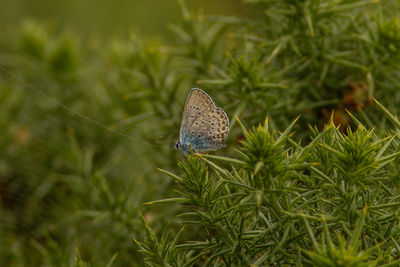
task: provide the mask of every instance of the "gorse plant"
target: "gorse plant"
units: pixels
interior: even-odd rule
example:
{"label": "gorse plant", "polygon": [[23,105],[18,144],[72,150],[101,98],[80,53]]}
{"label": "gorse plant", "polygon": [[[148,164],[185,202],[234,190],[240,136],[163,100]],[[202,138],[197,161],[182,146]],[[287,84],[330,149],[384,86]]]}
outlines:
{"label": "gorse plant", "polygon": [[[282,175],[284,171],[292,166],[288,160],[291,160],[284,155],[290,151],[284,149],[283,143],[287,136],[287,131],[277,139],[274,132],[268,132],[268,122],[266,119],[265,125],[256,127],[250,132],[245,131],[243,146],[243,150],[241,156],[246,163],[245,169],[247,168],[260,177],[266,178],[270,178],[273,176]],[[292,126],[287,129],[290,130]],[[262,170],[261,174],[258,172]]]}
{"label": "gorse plant", "polygon": [[[305,221],[310,236],[313,243],[313,247],[314,251],[305,251],[306,256],[308,257],[314,266],[376,266],[377,262],[369,259],[374,251],[378,250],[379,245],[372,247],[365,251],[361,251],[361,235],[367,209],[365,208],[363,211],[361,216],[356,223],[355,228],[350,237],[350,241],[346,242],[343,237],[337,235],[337,241],[338,245],[335,245],[333,241],[325,220],[323,222],[322,244],[321,245],[317,243],[310,226],[306,220]],[[392,265],[397,263],[395,261]]]}
{"label": "gorse plant", "polygon": [[[289,134],[293,124],[280,134],[269,131],[267,123],[263,126],[259,126],[249,131],[244,130],[243,148],[237,151],[238,159],[211,155],[191,156],[180,164],[182,175],[178,176],[167,171],[163,171],[175,180],[180,197],[156,201],[151,203],[167,205],[172,202],[187,205],[189,210],[180,214],[182,227],[179,243],[176,238],[159,243],[154,239],[139,244],[149,266],[158,265],[159,259],[153,256],[152,245],[157,244],[161,249],[172,249],[168,244],[175,244],[174,251],[177,255],[173,262],[164,257],[164,265],[179,266],[208,265],[219,266],[277,266],[281,265],[340,266],[392,266],[400,264],[398,242],[400,236],[398,210],[400,206],[398,199],[398,187],[391,186],[395,181],[390,171],[398,166],[399,155],[398,148],[390,148],[393,136],[378,136],[372,131],[368,131],[360,124],[355,132],[349,130],[345,136],[332,123],[321,132],[315,131],[311,142],[304,147],[292,140]],[[186,229],[196,233],[190,240],[184,238]],[[176,259],[186,259],[184,264],[177,264]]]}
{"label": "gorse plant", "polygon": [[[212,16],[191,11],[180,1],[182,19],[170,28],[174,37],[169,40],[152,39],[133,34],[128,38],[110,37],[103,39],[63,30],[33,21],[26,21],[2,31],[0,41],[0,266],[142,266],[146,263],[153,266],[375,266],[397,266],[400,253],[399,209],[399,136],[400,124],[395,115],[399,110],[400,71],[399,66],[400,6],[397,0],[277,1],[246,0],[244,16]],[[203,88],[228,114],[231,124],[226,149],[213,154],[184,156],[172,148],[178,137],[181,116],[186,94],[193,87]]]}

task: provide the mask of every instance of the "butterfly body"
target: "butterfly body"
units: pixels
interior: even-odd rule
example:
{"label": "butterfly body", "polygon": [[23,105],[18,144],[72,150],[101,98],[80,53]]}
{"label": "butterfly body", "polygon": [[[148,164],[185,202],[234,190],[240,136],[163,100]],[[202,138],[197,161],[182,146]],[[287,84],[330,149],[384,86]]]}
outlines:
{"label": "butterfly body", "polygon": [[180,132],[180,140],[175,144],[176,148],[187,154],[191,152],[202,152],[220,149],[226,146],[224,143],[228,135],[229,129],[229,120],[225,112],[220,108],[216,107],[213,101],[205,92],[200,89],[194,88],[190,92],[187,98],[183,114]]}

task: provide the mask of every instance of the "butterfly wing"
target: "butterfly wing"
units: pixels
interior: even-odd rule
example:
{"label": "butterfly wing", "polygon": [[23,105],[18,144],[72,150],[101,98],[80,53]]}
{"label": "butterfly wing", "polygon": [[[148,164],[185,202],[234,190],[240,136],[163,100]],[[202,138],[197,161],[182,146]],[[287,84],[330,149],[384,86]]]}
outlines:
{"label": "butterfly wing", "polygon": [[194,151],[198,152],[203,151],[215,150],[226,146],[224,143],[228,135],[229,129],[229,120],[225,112],[221,108],[217,108],[211,98],[202,90],[195,88],[190,92],[185,105],[180,134],[180,141],[182,144],[191,145]]}
{"label": "butterfly wing", "polygon": [[224,143],[227,138],[229,130],[229,120],[225,112],[220,108],[215,108],[212,110],[204,113],[194,122],[192,126],[189,130],[191,132],[198,133],[196,141],[193,145],[196,151],[206,151],[219,149],[225,147]]}
{"label": "butterfly wing", "polygon": [[196,120],[205,112],[214,108],[214,104],[211,98],[203,91],[194,87],[190,92],[187,98],[184,109],[183,113],[181,126],[180,133],[180,140],[183,144],[182,136],[183,138],[189,131],[195,120]]}

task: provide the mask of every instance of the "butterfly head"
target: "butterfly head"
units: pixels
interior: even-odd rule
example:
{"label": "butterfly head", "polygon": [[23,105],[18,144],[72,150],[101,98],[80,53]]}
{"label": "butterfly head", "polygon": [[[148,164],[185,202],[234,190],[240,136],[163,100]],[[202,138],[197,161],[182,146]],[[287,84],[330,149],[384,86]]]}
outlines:
{"label": "butterfly head", "polygon": [[190,153],[192,149],[190,145],[184,144],[179,141],[178,140],[175,144],[175,149],[179,150],[185,153],[186,154],[190,154]]}
{"label": "butterfly head", "polygon": [[182,145],[181,145],[180,141],[177,141],[175,144],[175,149],[180,150],[181,150]]}

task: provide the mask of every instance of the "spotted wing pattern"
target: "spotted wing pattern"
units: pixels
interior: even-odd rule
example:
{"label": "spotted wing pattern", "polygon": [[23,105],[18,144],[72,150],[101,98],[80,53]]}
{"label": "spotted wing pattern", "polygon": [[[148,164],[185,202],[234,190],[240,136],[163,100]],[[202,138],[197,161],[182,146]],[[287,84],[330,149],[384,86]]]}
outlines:
{"label": "spotted wing pattern", "polygon": [[195,88],[190,92],[185,105],[180,134],[180,142],[187,147],[191,146],[195,152],[214,150],[225,147],[224,143],[227,138],[229,130],[229,120],[223,109],[216,107],[212,99],[202,90]]}

